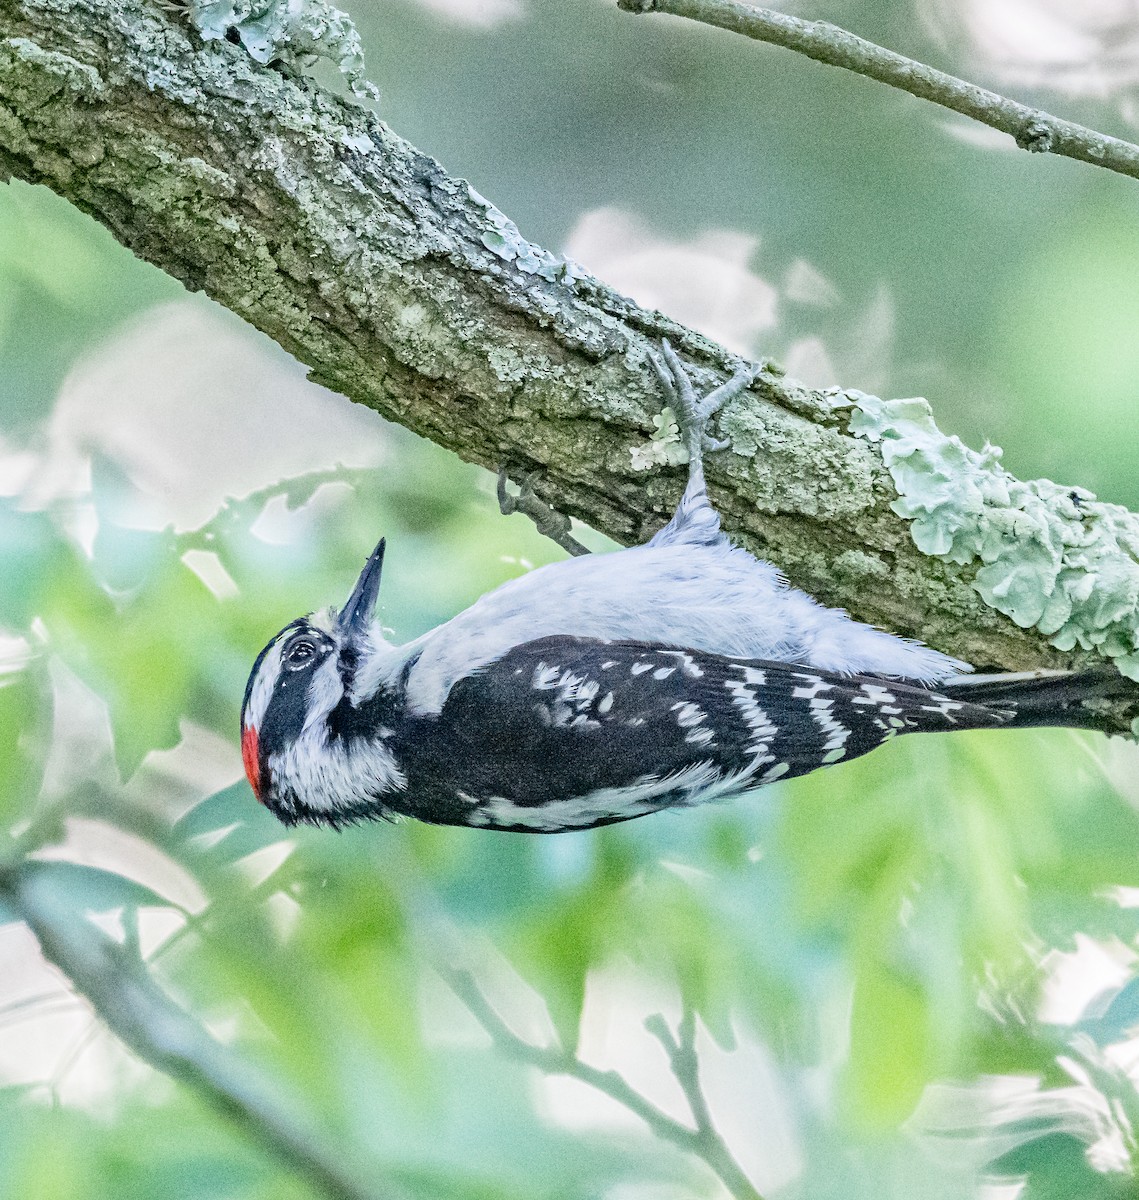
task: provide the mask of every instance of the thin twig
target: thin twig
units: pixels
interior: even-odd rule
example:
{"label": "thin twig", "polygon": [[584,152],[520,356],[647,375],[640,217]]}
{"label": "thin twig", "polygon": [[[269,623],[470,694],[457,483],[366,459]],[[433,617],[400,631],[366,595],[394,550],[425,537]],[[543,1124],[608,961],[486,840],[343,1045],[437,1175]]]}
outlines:
{"label": "thin twig", "polygon": [[500,1051],[547,1074],[570,1076],[600,1091],[642,1119],[656,1136],[703,1160],[737,1200],[764,1200],[752,1185],[713,1128],[699,1086],[694,1047],[690,1051],[693,1062],[685,1065],[688,1081],[694,1081],[699,1098],[699,1109],[693,1106],[687,1083],[678,1073],[677,1077],[692,1109],[697,1128],[693,1129],[671,1117],[638,1092],[616,1070],[603,1071],[586,1063],[574,1054],[557,1046],[538,1046],[523,1039],[511,1030],[483,993],[470,972],[436,962],[436,968],[483,1028]]}
{"label": "thin twig", "polygon": [[378,1191],[359,1178],[348,1159],[313,1128],[311,1120],[280,1099],[281,1089],[213,1038],[116,944],[57,898],[43,878],[51,868],[28,862],[0,868],[0,894],[19,914],[37,939],[45,958],[59,969],[119,1039],[149,1065],[191,1088],[212,1107],[235,1122],[288,1169],[307,1178],[320,1194],[334,1200],[380,1200],[396,1193]]}
{"label": "thin twig", "polygon": [[759,1195],[731,1154],[726,1144],[714,1125],[699,1077],[699,1061],[695,1045],[695,1012],[686,1003],[675,1037],[661,1014],[654,1014],[645,1021],[645,1029],[660,1042],[669,1058],[672,1071],[684,1094],[694,1121],[701,1148],[698,1153],[721,1178],[734,1196],[755,1200]]}
{"label": "thin twig", "polygon": [[1012,136],[1020,148],[1034,152],[1057,154],[1105,168],[1133,178],[1139,178],[1139,146],[1055,116],[1043,110],[1020,103],[882,47],[826,22],[805,20],[765,8],[752,7],[734,0],[618,0],[618,8],[634,13],[661,12],[706,23],[758,40],[790,49],[816,60],[852,71],[950,109]]}
{"label": "thin twig", "polygon": [[247,522],[249,513],[259,513],[270,501],[283,496],[290,510],[308,502],[323,485],[340,484],[356,488],[377,477],[377,468],[351,468],[338,464],[332,467],[318,469],[280,480],[242,496],[226,498],[216,513],[199,527],[172,535],[179,553],[192,549],[216,550],[227,532]]}

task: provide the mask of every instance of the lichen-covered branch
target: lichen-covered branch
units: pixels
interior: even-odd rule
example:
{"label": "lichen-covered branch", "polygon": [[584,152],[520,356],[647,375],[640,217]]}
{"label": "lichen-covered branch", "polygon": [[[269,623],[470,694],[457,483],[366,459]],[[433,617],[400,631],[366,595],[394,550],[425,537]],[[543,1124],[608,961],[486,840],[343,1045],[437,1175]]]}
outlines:
{"label": "lichen-covered branch", "polygon": [[[569,263],[525,241],[507,217],[364,110],[292,74],[260,65],[239,45],[203,40],[186,20],[144,0],[0,0],[0,173],[46,184],[102,222],[132,251],[227,306],[311,366],[314,378],[472,460],[526,479],[538,499],[624,542],[642,541],[662,524],[681,491],[684,472],[644,449],[660,440],[662,401],[647,354],[666,335],[700,387],[722,382],[738,364],[722,347],[616,294]],[[916,636],[980,666],[1019,669],[1070,664],[1079,657],[1001,611],[999,588],[977,589],[978,572],[992,553],[1031,555],[1057,532],[1049,522],[1019,522],[1016,496],[1006,503],[991,489],[963,490],[967,503],[1000,501],[966,557],[962,537],[947,556],[927,553],[910,532],[916,509],[898,505],[902,433],[889,419],[852,432],[851,415],[865,410],[864,397],[813,393],[767,369],[720,420],[733,448],[709,459],[709,483],[731,534],[819,598],[898,633]],[[1063,553],[1052,579],[1097,614],[1062,644],[1131,654],[1139,621],[1139,566],[1126,544],[1136,528],[1127,513],[1117,519],[1127,538],[1096,539],[1102,509],[1082,499],[1077,516],[1065,515],[1063,537],[1088,539],[1088,555]],[[1121,581],[1108,605],[1095,607],[1106,579]]]}
{"label": "lichen-covered branch", "polygon": [[1139,147],[1008,98],[877,45],[827,22],[809,20],[731,0],[617,0],[618,8],[635,13],[659,12],[692,19],[795,51],[820,62],[849,70],[942,106],[1013,136],[1019,148],[1032,152],[1059,154],[1139,179]]}
{"label": "lichen-covered branch", "polygon": [[378,1200],[399,1194],[371,1186],[357,1172],[347,1156],[318,1132],[311,1121],[282,1098],[282,1090],[231,1049],[215,1041],[199,1024],[167,995],[149,973],[129,962],[127,952],[66,904],[50,883],[50,869],[26,859],[20,864],[0,866],[0,897],[22,918],[36,938],[46,959],[58,968],[118,1038],[148,1064],[177,1080],[237,1125],[287,1169],[303,1177],[328,1200]]}

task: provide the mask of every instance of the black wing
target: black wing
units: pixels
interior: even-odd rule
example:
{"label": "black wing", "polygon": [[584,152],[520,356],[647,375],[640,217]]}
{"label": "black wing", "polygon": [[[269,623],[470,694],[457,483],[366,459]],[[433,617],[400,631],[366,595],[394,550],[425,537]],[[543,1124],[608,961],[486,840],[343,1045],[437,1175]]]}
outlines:
{"label": "black wing", "polygon": [[865,677],[850,677],[790,664],[739,659],[636,642],[550,637],[518,646],[496,662],[455,684],[437,718],[408,718],[400,729],[401,765],[410,781],[392,807],[428,821],[549,832],[624,820],[656,809],[730,794],[864,754],[899,732],[992,726],[1008,722],[1009,712],[952,699],[917,685]]}

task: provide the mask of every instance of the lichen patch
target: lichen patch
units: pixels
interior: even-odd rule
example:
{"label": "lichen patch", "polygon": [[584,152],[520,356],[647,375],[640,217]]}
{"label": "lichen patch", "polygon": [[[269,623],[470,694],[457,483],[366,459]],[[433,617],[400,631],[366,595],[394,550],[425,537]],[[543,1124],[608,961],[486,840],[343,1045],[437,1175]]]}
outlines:
{"label": "lichen patch", "polygon": [[1139,518],[1122,507],[1101,502],[1085,489],[1062,486],[1047,480],[1020,481],[1002,467],[1000,447],[987,445],[978,453],[936,427],[928,401],[920,398],[884,400],[851,390],[838,397],[836,406],[850,407],[849,431],[878,446],[898,494],[890,508],[908,521],[913,541],[922,552],[965,566],[978,565],[972,584],[985,601],[1024,628],[1035,628],[1063,652],[1079,646],[1112,658],[1123,675],[1139,680]]}

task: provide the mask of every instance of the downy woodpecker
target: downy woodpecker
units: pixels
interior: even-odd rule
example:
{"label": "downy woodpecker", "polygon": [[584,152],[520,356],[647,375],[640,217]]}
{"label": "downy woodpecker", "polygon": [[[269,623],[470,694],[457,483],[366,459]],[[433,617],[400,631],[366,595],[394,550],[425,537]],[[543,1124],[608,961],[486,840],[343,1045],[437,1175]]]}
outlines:
{"label": "downy woodpecker", "polygon": [[274,638],[255,661],[242,708],[242,753],[248,777],[257,798],[285,822],[331,825],[404,815],[435,823],[538,833],[579,830],[727,797],[862,755],[898,734],[1000,726],[1065,725],[1097,727],[1095,715],[1079,703],[1090,695],[1126,694],[1129,686],[1117,673],[969,676],[970,666],[914,641],[862,624],[789,586],[774,567],[729,542],[705,489],[702,452],[726,447],[706,433],[711,417],[755,378],[745,369],[701,400],[668,342],[652,362],[679,425],[690,463],[687,488],[671,521],[645,545],[554,563],[507,582],[446,623],[401,647],[385,641],[375,614],[385,543],[370,556],[346,605],[295,620]]}

